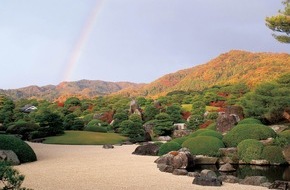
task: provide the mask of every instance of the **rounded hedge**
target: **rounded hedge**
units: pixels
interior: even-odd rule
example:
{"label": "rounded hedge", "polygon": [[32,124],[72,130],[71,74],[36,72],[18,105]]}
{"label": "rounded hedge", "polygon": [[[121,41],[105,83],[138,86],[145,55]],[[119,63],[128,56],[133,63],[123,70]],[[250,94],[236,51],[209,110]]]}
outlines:
{"label": "rounded hedge", "polygon": [[286,163],[286,161],[283,155],[282,151],[283,151],[281,147],[277,146],[268,146],[264,147],[264,148],[262,152],[262,155],[261,155],[263,159],[267,160],[272,164],[282,164]]}
{"label": "rounded hedge", "polygon": [[284,131],[280,133],[279,132],[279,136],[286,138],[288,142],[289,145],[290,143],[290,130],[286,130]]}
{"label": "rounded hedge", "polygon": [[216,131],[216,126],[217,128],[216,123],[213,123],[211,124],[205,129],[212,130]]}
{"label": "rounded hedge", "polygon": [[107,128],[106,127],[96,126],[91,126],[87,125],[84,129],[84,131],[98,132],[107,133]]}
{"label": "rounded hedge", "polygon": [[168,142],[163,144],[160,146],[160,147],[158,155],[160,156],[166,154],[171,151],[176,151],[180,149],[181,149],[181,147],[178,143],[174,142]]}
{"label": "rounded hedge", "polygon": [[222,141],[219,139],[215,137],[207,136],[199,136],[191,138],[190,138],[185,141],[182,145],[182,147],[188,148],[193,155],[199,155],[218,156],[219,154],[219,149],[225,147]]}
{"label": "rounded hedge", "polygon": [[171,142],[175,142],[179,144],[181,146],[183,142],[187,140],[189,137],[187,136],[182,137],[176,138],[170,141]]}
{"label": "rounded hedge", "polygon": [[210,136],[215,137],[221,140],[222,140],[223,136],[222,134],[216,131],[206,131],[201,133],[197,136]]}
{"label": "rounded hedge", "polygon": [[187,136],[190,137],[195,137],[204,132],[208,131],[212,131],[214,130],[206,129],[199,129],[189,135]]}
{"label": "rounded hedge", "polygon": [[258,160],[262,158],[261,154],[262,154],[263,149],[264,145],[260,142],[258,140],[252,139],[246,139],[239,143],[237,147],[239,158],[244,161],[248,163],[250,163],[251,160]]}
{"label": "rounded hedge", "polygon": [[0,149],[5,150],[10,150],[14,151],[16,155],[17,155],[20,162],[21,163],[32,162],[37,160],[36,154],[35,153],[31,147],[26,143],[20,139],[14,136],[8,135],[0,135]]}
{"label": "rounded hedge", "polygon": [[254,118],[246,118],[238,122],[238,124],[261,124],[263,123],[259,120]]}
{"label": "rounded hedge", "polygon": [[235,147],[242,141],[246,139],[252,139],[261,140],[266,139],[271,137],[274,138],[276,137],[276,134],[274,130],[264,125],[258,124],[239,124],[236,126],[223,137],[223,141],[227,147]]}

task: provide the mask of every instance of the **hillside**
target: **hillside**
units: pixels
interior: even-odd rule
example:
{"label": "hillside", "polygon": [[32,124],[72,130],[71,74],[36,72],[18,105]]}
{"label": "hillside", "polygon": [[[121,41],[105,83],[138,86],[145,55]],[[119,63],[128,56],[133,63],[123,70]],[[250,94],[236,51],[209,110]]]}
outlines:
{"label": "hillside", "polygon": [[223,54],[205,64],[179,71],[175,73],[168,74],[156,80],[149,84],[145,85],[138,90],[130,91],[127,89],[117,92],[119,93],[133,96],[142,95],[154,97],[165,95],[169,92],[177,90],[201,90],[216,85],[232,84],[242,82],[248,84],[251,88],[262,82],[270,81],[275,79],[279,76],[284,73],[290,72],[290,55],[285,53],[254,53],[236,50],[231,51]]}
{"label": "hillside", "polygon": [[0,94],[4,94],[9,96],[14,99],[29,98],[43,99],[50,100],[62,100],[68,97],[72,96],[76,96],[82,98],[91,98],[100,95],[106,95],[128,88],[143,86],[143,84],[139,84],[127,82],[109,82],[97,80],[79,80],[81,81],[69,82],[63,82],[55,86],[53,85],[49,85],[41,87],[37,86],[30,86],[22,88],[17,89],[1,90],[0,88]]}

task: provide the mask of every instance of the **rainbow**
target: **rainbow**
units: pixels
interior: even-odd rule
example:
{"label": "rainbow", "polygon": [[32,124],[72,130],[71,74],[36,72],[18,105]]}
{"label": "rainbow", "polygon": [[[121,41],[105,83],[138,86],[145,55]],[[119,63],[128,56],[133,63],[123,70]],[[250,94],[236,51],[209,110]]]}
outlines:
{"label": "rainbow", "polygon": [[69,81],[71,78],[72,74],[75,69],[78,62],[81,56],[82,51],[83,49],[86,45],[93,28],[101,9],[102,8],[104,4],[104,0],[97,0],[96,3],[84,25],[84,26],[81,31],[79,36],[77,39],[73,49],[70,54],[68,61],[66,64],[63,79],[62,81]]}

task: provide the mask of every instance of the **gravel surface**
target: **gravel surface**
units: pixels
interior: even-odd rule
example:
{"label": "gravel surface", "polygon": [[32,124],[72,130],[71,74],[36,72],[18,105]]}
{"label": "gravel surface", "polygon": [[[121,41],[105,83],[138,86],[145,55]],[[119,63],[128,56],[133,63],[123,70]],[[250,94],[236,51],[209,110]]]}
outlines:
{"label": "gravel surface", "polygon": [[113,149],[103,149],[102,146],[91,146],[85,145],[81,146],[71,145],[50,145],[34,143],[29,143],[36,153],[39,161],[20,165],[16,167],[25,177],[23,187],[32,188],[35,190],[109,190],[113,189],[120,190],[142,190],[146,189],[155,190],[183,190],[192,189],[196,190],[219,189],[237,190],[242,189],[252,190],[267,189],[267,188],[243,185],[225,183],[222,187],[205,187],[192,184],[193,178],[186,176],[176,176],[172,174],[160,172],[153,161],[158,157],[146,156],[139,156],[131,154],[137,146],[135,145],[129,145],[117,146]]}

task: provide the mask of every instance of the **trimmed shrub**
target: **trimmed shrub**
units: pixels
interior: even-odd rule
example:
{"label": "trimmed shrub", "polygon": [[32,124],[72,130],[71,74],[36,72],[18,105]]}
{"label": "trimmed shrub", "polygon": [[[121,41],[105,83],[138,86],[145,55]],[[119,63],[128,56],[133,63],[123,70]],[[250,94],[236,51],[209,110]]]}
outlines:
{"label": "trimmed shrub", "polygon": [[161,147],[161,145],[165,144],[162,142],[157,142],[159,141],[153,143],[159,147]]}
{"label": "trimmed shrub", "polygon": [[208,129],[199,129],[189,135],[188,137],[195,137],[202,133],[208,131],[212,131]]}
{"label": "trimmed shrub", "polygon": [[277,146],[268,146],[264,147],[264,148],[262,152],[262,158],[267,160],[272,164],[279,163],[277,164],[282,164],[286,163],[286,161],[283,155],[282,151],[283,151],[281,147]]}
{"label": "trimmed shrub", "polygon": [[248,163],[250,163],[251,160],[258,160],[262,158],[261,153],[262,155],[263,147],[264,147],[262,143],[257,140],[253,139],[246,139],[239,143],[237,147],[238,151],[239,158],[244,161]]}
{"label": "trimmed shrub", "polygon": [[216,131],[216,123],[214,123],[210,124],[207,128],[206,126],[206,129],[211,130],[212,130]]}
{"label": "trimmed shrub", "polygon": [[213,131],[209,130],[211,131],[206,131],[199,134],[198,136],[210,136],[215,137],[221,140],[222,140],[223,136],[222,134],[216,131]]}
{"label": "trimmed shrub", "polygon": [[18,158],[21,163],[32,162],[37,160],[36,155],[31,147],[26,143],[20,139],[13,136],[7,135],[0,135],[0,149],[6,150],[10,150],[14,151]]}
{"label": "trimmed shrub", "polygon": [[254,118],[246,118],[238,122],[238,124],[261,124],[263,123],[259,120]]}
{"label": "trimmed shrub", "polygon": [[280,137],[283,137],[287,139],[289,145],[290,143],[290,130],[286,130],[278,134]]}
{"label": "trimmed shrub", "polygon": [[160,156],[166,154],[171,151],[176,151],[180,149],[181,149],[181,147],[178,143],[174,142],[168,142],[163,144],[160,146],[160,147],[158,155]]}
{"label": "trimmed shrub", "polygon": [[219,156],[219,149],[225,147],[222,141],[219,139],[215,137],[207,136],[199,136],[191,138],[190,138],[185,141],[182,145],[182,147],[188,148],[193,155],[202,155],[215,156]]}
{"label": "trimmed shrub", "polygon": [[21,135],[21,139],[24,140],[28,140],[31,132],[39,129],[39,125],[36,124],[31,122],[22,121],[18,121],[8,127],[6,131],[6,133],[14,134],[18,134]]}
{"label": "trimmed shrub", "polygon": [[84,131],[98,132],[107,133],[107,128],[106,127],[96,126],[89,126],[87,125],[84,129]]}
{"label": "trimmed shrub", "polygon": [[169,142],[175,142],[179,144],[181,146],[183,142],[187,140],[189,137],[187,136],[182,137],[176,138]]}
{"label": "trimmed shrub", "polygon": [[240,124],[236,126],[223,137],[223,141],[227,147],[235,147],[242,141],[246,139],[252,139],[261,140],[266,139],[271,137],[274,138],[276,137],[276,134],[274,130],[264,125],[258,124]]}

